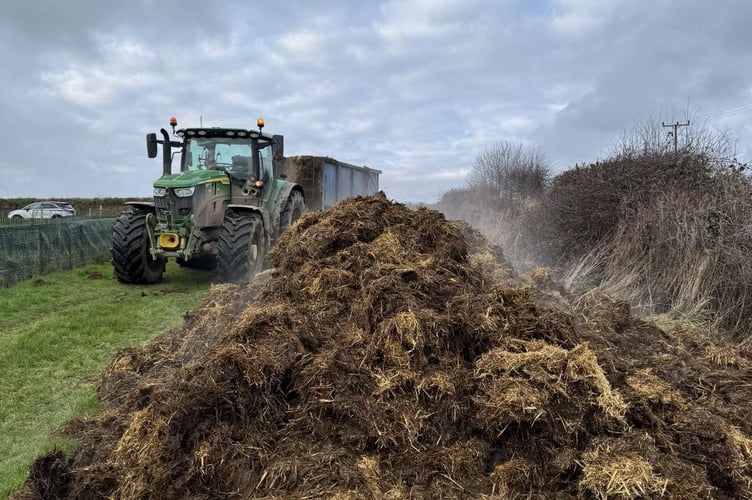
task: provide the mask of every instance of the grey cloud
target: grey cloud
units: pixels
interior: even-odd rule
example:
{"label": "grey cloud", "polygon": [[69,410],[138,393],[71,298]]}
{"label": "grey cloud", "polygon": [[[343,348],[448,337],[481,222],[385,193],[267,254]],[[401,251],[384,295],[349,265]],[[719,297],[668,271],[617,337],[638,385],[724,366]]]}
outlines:
{"label": "grey cloud", "polygon": [[557,113],[550,127],[543,131],[544,142],[565,160],[565,166],[577,161],[591,161],[598,150],[603,151],[626,128],[651,116],[671,117],[693,112],[720,109],[750,99],[750,79],[738,70],[751,60],[749,50],[742,50],[738,40],[749,35],[739,33],[739,19],[748,18],[752,6],[747,2],[740,1],[719,3],[662,1],[646,11],[644,3],[638,2],[623,5],[625,12],[609,20],[602,28],[604,36],[581,48],[580,57],[572,58],[573,66],[591,77],[587,90],[571,96],[566,107]]}
{"label": "grey cloud", "polygon": [[[63,3],[11,0],[0,24],[0,127],[6,144],[13,145],[0,162],[0,171],[22,164],[25,172],[0,187],[0,196],[147,196],[160,165],[145,158],[143,134],[164,126],[168,117],[175,114],[183,125],[195,125],[203,114],[204,124],[251,126],[263,115],[269,131],[284,133],[288,154],[323,154],[384,170],[383,184],[391,197],[408,201],[429,200],[458,185],[478,152],[495,141],[507,139],[542,145],[560,167],[594,159],[627,127],[647,115],[695,107],[706,113],[750,102],[750,35],[743,23],[752,16],[752,4],[739,0],[724,2],[725,8],[698,0],[619,1],[606,3],[577,1],[409,0],[373,2],[320,1],[266,4],[236,1],[219,3],[175,0],[107,3],[78,0]],[[737,127],[743,138],[751,138],[749,127]],[[739,114],[730,123],[741,123],[750,116]]]}

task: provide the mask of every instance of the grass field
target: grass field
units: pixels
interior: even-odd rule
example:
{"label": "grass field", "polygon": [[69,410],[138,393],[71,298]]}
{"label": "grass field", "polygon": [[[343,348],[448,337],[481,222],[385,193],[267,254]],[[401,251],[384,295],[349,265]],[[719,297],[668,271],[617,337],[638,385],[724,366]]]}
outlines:
{"label": "grass field", "polygon": [[182,324],[182,315],[199,303],[208,290],[213,274],[181,268],[171,262],[161,284],[145,286],[125,286],[115,281],[110,265],[96,265],[31,279],[0,291],[0,420],[0,498],[5,498],[22,484],[35,457],[56,447],[69,450],[74,444],[53,434],[56,429],[74,417],[95,412],[99,409],[95,393],[96,376],[117,350],[127,346],[139,346],[160,333]]}

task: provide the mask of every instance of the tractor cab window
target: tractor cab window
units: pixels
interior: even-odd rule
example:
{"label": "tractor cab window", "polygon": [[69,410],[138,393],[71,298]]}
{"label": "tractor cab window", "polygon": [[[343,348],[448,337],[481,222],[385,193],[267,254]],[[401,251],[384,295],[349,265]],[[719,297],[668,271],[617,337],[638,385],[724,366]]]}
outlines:
{"label": "tractor cab window", "polygon": [[233,179],[244,180],[252,173],[252,146],[248,139],[211,137],[209,138],[193,138],[189,140],[186,149],[186,157],[184,163],[183,171],[193,171],[213,169],[226,171]]}
{"label": "tractor cab window", "polygon": [[189,171],[206,170],[206,148],[204,144],[199,144],[197,140],[188,140],[184,152],[184,156],[181,171]]}
{"label": "tractor cab window", "polygon": [[272,149],[270,145],[259,150],[260,179],[265,182],[270,182],[273,176],[272,165]]}

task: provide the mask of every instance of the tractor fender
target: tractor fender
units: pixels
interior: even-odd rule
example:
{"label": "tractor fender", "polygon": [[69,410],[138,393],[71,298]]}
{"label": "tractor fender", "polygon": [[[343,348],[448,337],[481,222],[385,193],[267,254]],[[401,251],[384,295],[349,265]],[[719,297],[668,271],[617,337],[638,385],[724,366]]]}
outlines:
{"label": "tractor fender", "polygon": [[154,211],[155,205],[153,201],[127,201],[123,205],[131,206],[142,209],[148,211]]}
{"label": "tractor fender", "polygon": [[267,210],[262,210],[255,206],[240,204],[230,204],[226,206],[227,211],[231,209],[237,212],[255,213],[261,216],[263,222],[267,248],[270,246],[272,235],[270,222],[270,217]]}
{"label": "tractor fender", "polygon": [[280,225],[280,215],[285,206],[290,195],[294,191],[298,191],[305,197],[302,187],[298,184],[290,182],[286,182],[280,189],[278,193],[275,205],[270,216],[274,228],[276,228],[273,234],[278,234],[278,230]]}

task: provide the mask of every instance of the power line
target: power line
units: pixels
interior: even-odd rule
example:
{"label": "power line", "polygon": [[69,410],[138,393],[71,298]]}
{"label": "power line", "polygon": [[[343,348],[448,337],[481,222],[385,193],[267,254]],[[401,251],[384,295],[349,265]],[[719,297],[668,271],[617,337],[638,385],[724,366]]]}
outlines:
{"label": "power line", "polygon": [[716,111],[708,113],[708,117],[709,116],[720,114],[724,114],[737,111],[741,109],[748,108],[752,106],[752,102],[747,102],[749,103],[740,104],[729,108]]}
{"label": "power line", "polygon": [[705,119],[718,119],[733,116],[740,114],[746,113],[752,111],[752,103],[748,103],[741,105],[730,108],[709,113],[704,116]]}
{"label": "power line", "polygon": [[750,108],[740,109],[734,112],[730,112],[719,116],[714,117],[714,119],[726,118],[734,116],[736,116],[747,113],[751,111],[752,111],[752,106],[748,107]]}

